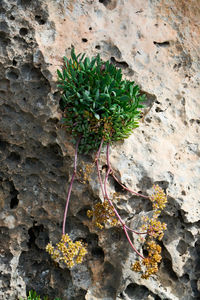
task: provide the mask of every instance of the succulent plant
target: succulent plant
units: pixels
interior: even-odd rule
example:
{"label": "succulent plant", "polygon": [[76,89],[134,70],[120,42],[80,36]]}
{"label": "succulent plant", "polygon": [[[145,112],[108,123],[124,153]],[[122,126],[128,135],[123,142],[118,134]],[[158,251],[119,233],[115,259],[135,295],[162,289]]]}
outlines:
{"label": "succulent plant", "polygon": [[67,130],[75,139],[80,136],[82,137],[79,147],[79,151],[86,154],[88,151],[98,149],[102,139],[104,140],[104,143],[122,140],[130,136],[134,128],[138,127],[138,120],[140,117],[140,109],[143,108],[143,103],[145,100],[145,95],[140,95],[139,87],[133,82],[122,78],[122,71],[118,68],[108,61],[105,62],[101,60],[99,55],[90,59],[83,54],[76,55],[72,47],[70,59],[64,57],[65,64],[62,71],[58,70],[59,83],[59,87],[62,91],[62,99],[60,105],[64,115],[63,120]]}

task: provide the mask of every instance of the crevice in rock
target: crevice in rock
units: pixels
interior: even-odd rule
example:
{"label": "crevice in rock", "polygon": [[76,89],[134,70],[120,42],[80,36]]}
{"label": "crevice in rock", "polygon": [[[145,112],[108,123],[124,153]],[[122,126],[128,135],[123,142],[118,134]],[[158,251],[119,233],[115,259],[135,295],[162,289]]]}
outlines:
{"label": "crevice in rock", "polygon": [[35,19],[39,25],[44,25],[46,22],[47,21],[43,19],[40,15],[37,15],[36,14]]}
{"label": "crevice in rock", "polygon": [[19,154],[20,153],[15,152],[11,152],[8,157],[7,159],[14,162],[19,162],[21,158]]}
{"label": "crevice in rock", "polygon": [[89,220],[88,216],[87,215],[87,211],[92,209],[91,206],[87,205],[88,206],[85,206],[79,210],[76,216],[82,220]]}
{"label": "crevice in rock", "polygon": [[11,186],[10,191],[11,199],[10,204],[10,208],[13,209],[17,208],[19,201],[18,196],[19,192],[16,190],[13,182],[10,182]]}
{"label": "crevice in rock", "polygon": [[42,225],[38,225],[40,226],[33,225],[33,227],[32,227],[28,230],[29,238],[28,244],[27,242],[29,248],[37,247],[36,243],[35,242],[37,237],[39,236],[40,232],[43,232],[44,230],[44,226]]}
{"label": "crevice in rock", "polygon": [[159,42],[153,41],[153,44],[159,47],[169,47],[170,46],[170,42],[169,41]]}
{"label": "crevice in rock", "polygon": [[103,4],[107,9],[112,10],[115,8],[116,8],[117,4],[117,0],[99,0],[99,2]]}
{"label": "crevice in rock", "polygon": [[165,247],[164,246],[162,242],[160,242],[162,246],[162,263],[164,270],[162,271],[164,271],[168,274],[169,278],[171,278],[174,282],[178,281],[178,278],[176,274],[173,270],[172,265],[172,261],[169,253]]}
{"label": "crevice in rock", "polygon": [[129,65],[124,61],[118,61],[113,57],[110,58],[112,64],[113,64],[117,67],[122,68],[120,69],[125,69],[129,68]]}

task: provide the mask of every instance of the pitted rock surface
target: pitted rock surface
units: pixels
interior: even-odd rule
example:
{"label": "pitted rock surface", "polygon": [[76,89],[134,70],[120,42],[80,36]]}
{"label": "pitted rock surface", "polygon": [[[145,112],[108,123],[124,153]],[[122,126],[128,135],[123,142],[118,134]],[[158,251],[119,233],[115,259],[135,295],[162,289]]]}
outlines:
{"label": "pitted rock surface", "polygon": [[[200,203],[199,199],[200,173],[200,151],[199,147],[200,115],[199,95],[200,91],[200,42],[200,11],[199,0],[160,0],[156,1],[136,0],[109,0],[101,1],[85,0],[81,1],[53,0],[36,1],[28,0],[2,0],[0,7],[0,197],[0,281],[0,300],[12,300],[26,297],[27,292],[32,289],[37,291],[41,296],[48,295],[51,300],[58,296],[62,299],[143,300],[160,299],[179,300],[196,300],[200,298]],[[163,258],[158,275],[148,280],[141,279],[139,275],[130,270],[130,265],[136,258],[120,228],[108,228],[101,231],[93,227],[86,213],[101,196],[96,173],[92,174],[89,184],[83,184],[78,178],[74,183],[66,229],[73,239],[83,239],[88,245],[88,256],[84,263],[70,270],[54,263],[44,249],[49,240],[56,244],[61,234],[62,219],[68,185],[72,175],[74,150],[69,137],[60,124],[61,112],[59,108],[60,94],[56,86],[56,69],[62,67],[62,56],[69,56],[73,45],[78,52],[85,52],[89,57],[99,53],[104,60],[110,59],[112,63],[122,68],[125,77],[135,81],[147,96],[147,101],[140,127],[134,131],[131,137],[123,142],[112,145],[110,156],[112,166],[122,183],[138,192],[149,193],[154,182],[158,184],[168,193],[168,204],[161,218],[168,224],[168,230],[162,242]],[[109,193],[122,191],[121,201],[115,204],[121,214],[133,228],[137,228],[142,215],[148,214],[151,208],[148,202],[123,191],[110,178],[109,185]],[[79,156],[79,167],[84,163],[92,162],[94,155],[89,156]],[[101,166],[105,165],[105,149],[101,157]],[[139,247],[137,240],[133,237],[135,245]]]}

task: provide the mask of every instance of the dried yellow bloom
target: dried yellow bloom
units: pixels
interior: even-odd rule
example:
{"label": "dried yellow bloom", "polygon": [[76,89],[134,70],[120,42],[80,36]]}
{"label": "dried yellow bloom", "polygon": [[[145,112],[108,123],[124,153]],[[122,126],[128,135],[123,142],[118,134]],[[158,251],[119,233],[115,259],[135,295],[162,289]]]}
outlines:
{"label": "dried yellow bloom", "polygon": [[95,204],[94,208],[92,211],[90,210],[87,211],[87,215],[89,218],[93,217],[93,219],[92,221],[94,225],[101,229],[105,228],[104,227],[103,223],[104,224],[108,222],[110,225],[115,226],[119,223],[115,217],[115,214],[113,208],[112,208],[107,200],[106,200],[102,203],[98,202],[100,203]]}
{"label": "dried yellow bloom", "polygon": [[84,257],[87,253],[87,251],[84,244],[80,241],[73,242],[70,238],[68,234],[64,234],[66,235],[63,235],[60,242],[56,244],[56,248],[54,250],[54,248],[50,242],[46,247],[46,251],[51,255],[52,259],[56,261],[57,262],[62,261],[66,264],[68,268],[72,268],[75,264],[76,263],[82,263]]}
{"label": "dried yellow bloom", "polygon": [[150,197],[150,201],[151,200],[153,204],[153,208],[154,210],[158,210],[160,211],[164,209],[166,205],[167,201],[167,197],[162,188],[161,189],[158,185],[154,185],[153,187],[154,191],[154,194]]}
{"label": "dried yellow bloom", "polygon": [[144,279],[148,279],[151,275],[155,275],[158,271],[158,263],[160,263],[162,258],[160,254],[161,252],[161,248],[156,242],[151,240],[147,242],[148,257],[144,258],[142,261],[142,263],[145,267],[145,271],[142,275],[143,280]]}
{"label": "dried yellow bloom", "polygon": [[141,270],[141,266],[139,261],[137,261],[132,265],[131,269],[136,272],[140,272]]}

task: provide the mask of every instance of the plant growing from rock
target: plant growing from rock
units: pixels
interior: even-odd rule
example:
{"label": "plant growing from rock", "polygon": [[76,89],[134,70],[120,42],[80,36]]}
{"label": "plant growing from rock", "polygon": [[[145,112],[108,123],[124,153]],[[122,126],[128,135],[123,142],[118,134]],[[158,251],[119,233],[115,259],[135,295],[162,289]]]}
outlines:
{"label": "plant growing from rock", "polygon": [[[49,299],[48,296],[44,296],[44,298],[41,298],[40,295],[37,295],[36,291],[31,290],[30,292],[29,290],[29,294],[27,298],[25,299],[24,300],[47,300]],[[61,300],[60,298],[56,298],[53,300]],[[24,299],[20,298],[20,300],[22,300]]]}
{"label": "plant growing from rock", "polygon": [[[76,146],[75,153],[74,170],[68,192],[63,222],[63,235],[61,241],[55,249],[51,244],[47,244],[47,251],[51,254],[53,259],[64,261],[68,267],[72,267],[76,263],[82,262],[84,256],[87,252],[85,245],[78,241],[79,245],[73,243],[65,232],[66,219],[70,197],[74,180],[77,173],[77,154],[80,153],[86,154],[91,151],[97,150],[95,161],[100,186],[103,197],[103,201],[95,205],[93,209],[88,211],[88,217],[93,217],[93,223],[101,230],[106,222],[113,226],[120,226],[123,230],[131,247],[137,254],[141,261],[137,261],[133,264],[132,269],[138,272],[142,272],[142,278],[146,279],[158,271],[158,265],[161,260],[161,249],[155,240],[161,240],[167,225],[158,220],[159,215],[166,205],[167,198],[162,189],[158,186],[154,186],[154,193],[150,196],[139,194],[127,188],[119,181],[111,167],[109,156],[109,152],[110,144],[129,137],[134,128],[138,127],[138,122],[141,116],[141,110],[146,97],[140,94],[139,88],[134,82],[122,78],[122,74],[121,69],[116,67],[108,61],[105,62],[101,60],[99,55],[90,59],[83,54],[76,55],[73,48],[70,59],[64,57],[65,66],[62,71],[58,70],[59,85],[58,86],[62,91],[62,99],[60,105],[63,112],[63,123],[66,130],[71,135]],[[117,210],[107,190],[107,183],[110,175],[126,190],[136,195],[150,200],[153,205],[153,214],[152,218],[144,218],[144,224],[140,232],[129,227],[123,220]],[[148,253],[147,257],[140,253],[135,247],[130,237],[130,233],[144,237],[144,247]],[[104,180],[102,179],[99,166],[99,157],[103,146],[106,146],[107,171]]]}

